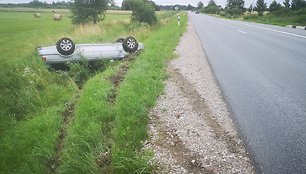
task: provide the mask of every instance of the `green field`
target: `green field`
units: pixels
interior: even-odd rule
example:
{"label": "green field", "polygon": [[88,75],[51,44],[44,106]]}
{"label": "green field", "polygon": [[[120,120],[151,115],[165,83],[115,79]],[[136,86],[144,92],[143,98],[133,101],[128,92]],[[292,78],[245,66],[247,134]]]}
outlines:
{"label": "green field", "polygon": [[34,18],[34,13],[30,12],[0,12],[0,19],[2,27],[0,29],[0,44],[5,46],[0,48],[1,56],[4,57],[8,56],[17,58],[33,52],[33,48],[37,46],[43,45],[54,44],[60,37],[67,36],[71,37],[75,40],[81,39],[90,35],[94,36],[98,36],[96,40],[92,39],[92,41],[103,41],[110,40],[114,35],[109,36],[104,34],[103,38],[103,31],[108,32],[106,31],[112,27],[105,27],[108,25],[112,24],[116,22],[127,23],[129,22],[130,14],[128,13],[108,13],[106,19],[101,23],[99,27],[91,26],[72,26],[69,17],[71,13],[63,13],[63,20],[59,21],[53,21],[53,17],[51,12],[47,13],[48,12],[41,13],[41,18]]}
{"label": "green field", "polygon": [[[0,10],[0,62],[0,91],[0,101],[0,171],[4,173],[151,173],[154,167],[146,163],[151,157],[150,152],[145,152],[141,150],[143,142],[147,135],[147,117],[148,111],[155,103],[156,99],[163,89],[163,81],[166,77],[165,70],[165,62],[169,59],[175,57],[173,51],[185,29],[187,18],[186,14],[181,14],[182,23],[181,28],[176,26],[177,12],[162,12],[158,14],[159,25],[152,27],[140,24],[130,24],[130,12],[107,11],[105,20],[96,25],[91,24],[79,26],[70,24],[69,11],[61,11],[64,16],[61,21],[53,21],[51,10],[40,10],[41,18],[34,18],[33,9],[11,9],[9,10]],[[130,58],[126,61],[102,62],[103,68],[92,70],[80,64],[71,65],[71,71],[49,71],[37,54],[35,47],[42,45],[52,45],[61,37],[70,37],[77,43],[112,42],[121,37],[130,36],[136,37],[139,41],[144,43],[145,49],[139,56]],[[78,82],[79,78],[86,76],[86,81],[80,86]]]}

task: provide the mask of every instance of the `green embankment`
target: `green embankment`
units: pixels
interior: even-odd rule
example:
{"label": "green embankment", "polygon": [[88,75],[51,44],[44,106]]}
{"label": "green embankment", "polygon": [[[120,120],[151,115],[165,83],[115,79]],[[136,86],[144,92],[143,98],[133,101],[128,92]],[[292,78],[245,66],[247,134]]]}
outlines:
{"label": "green embankment", "polygon": [[[158,96],[162,92],[163,86],[163,81],[166,77],[165,69],[166,61],[174,57],[173,51],[177,44],[181,35],[185,30],[187,18],[185,14],[182,17],[182,22],[181,27],[177,27],[176,16],[171,18],[168,23],[161,27],[147,33],[148,37],[144,40],[145,50],[138,56],[134,62],[123,66],[122,63],[96,76],[88,81],[85,85],[75,112],[75,117],[68,129],[63,152],[59,173],[99,173],[102,169],[102,173],[150,173],[152,167],[147,163],[150,156],[140,150],[147,135],[147,116],[149,108],[153,106]],[[112,76],[128,66],[129,66],[127,74],[123,74],[123,80],[119,87],[111,82]],[[116,96],[115,100],[109,99]]]}
{"label": "green embankment", "polygon": [[[147,119],[148,109],[153,106],[158,95],[162,92],[163,86],[162,82],[166,77],[165,70],[165,62],[175,56],[172,52],[185,29],[187,18],[186,14],[181,14],[181,28],[176,25],[176,13],[160,13],[161,25],[153,28],[143,25],[129,25],[129,14],[112,14],[104,21],[98,25],[72,26],[68,18],[64,17],[63,21],[58,22],[52,21],[52,14],[46,13],[40,18],[34,18],[32,13],[18,12],[0,12],[0,19],[7,27],[0,27],[0,43],[4,45],[0,50],[1,99],[0,128],[0,171],[6,173],[150,173],[151,167],[146,163],[150,156],[140,150],[147,135]],[[35,52],[34,47],[41,44],[48,45],[54,43],[59,37],[68,36],[79,42],[113,41],[117,38],[128,35],[132,35],[145,44],[145,50],[134,60],[108,63],[105,71],[99,72],[85,83],[83,89],[78,90],[69,73],[63,72],[59,73],[48,71]]]}
{"label": "green embankment", "polygon": [[115,127],[113,133],[114,137],[114,141],[112,149],[112,164],[116,172],[114,173],[126,173],[131,170],[135,173],[149,173],[150,169],[148,167],[146,155],[141,152],[142,144],[147,136],[147,117],[148,111],[155,103],[158,96],[162,92],[164,85],[162,83],[166,77],[165,68],[167,61],[175,56],[173,51],[178,43],[180,37],[185,30],[187,21],[187,15],[181,16],[182,22],[180,27],[177,26],[176,17],[172,18],[172,22],[151,35],[146,41],[145,43],[147,50],[137,58],[137,61],[132,65],[119,89],[115,106]]}

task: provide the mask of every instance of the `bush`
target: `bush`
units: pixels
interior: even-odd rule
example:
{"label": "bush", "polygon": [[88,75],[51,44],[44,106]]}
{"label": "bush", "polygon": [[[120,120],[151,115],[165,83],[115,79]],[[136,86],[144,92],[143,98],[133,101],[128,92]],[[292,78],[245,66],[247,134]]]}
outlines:
{"label": "bush", "polygon": [[258,19],[258,15],[250,14],[252,15],[247,15],[242,18],[245,20],[254,20]]}
{"label": "bush", "polygon": [[[296,11],[295,12],[296,15],[301,16],[305,15],[306,13],[306,8],[301,8],[303,9],[300,9]],[[305,19],[304,21],[306,21]]]}
{"label": "bush", "polygon": [[76,62],[68,64],[69,68],[70,69],[68,73],[70,77],[71,78],[72,78],[79,88],[82,88],[86,81],[91,77],[98,72],[101,72],[105,70],[109,65],[109,60],[104,60],[93,62],[88,62],[88,58],[87,60],[84,56],[81,61],[82,62]]}
{"label": "bush", "polygon": [[227,13],[234,17],[237,17],[243,13],[243,10],[238,8],[234,8],[230,9],[227,8],[225,11],[225,13]]}
{"label": "bush", "polygon": [[295,18],[294,22],[297,23],[299,23],[305,25],[306,23],[306,14],[299,16],[296,18]]}
{"label": "bush", "polygon": [[226,15],[225,11],[221,11],[219,15],[225,17]]}
{"label": "bush", "polygon": [[152,4],[146,1],[142,0],[132,0],[131,4],[132,8],[132,22],[136,22],[135,21],[142,23],[147,23],[150,25],[156,24],[157,20],[155,13],[155,10]]}
{"label": "bush", "polygon": [[281,8],[277,10],[271,13],[271,14],[275,16],[280,16],[278,17],[283,16],[281,17],[286,16],[292,16],[294,14],[292,10],[287,8]]}
{"label": "bush", "polygon": [[221,11],[218,6],[214,6],[212,5],[210,6],[204,7],[202,11],[205,13],[212,14],[219,14]]}

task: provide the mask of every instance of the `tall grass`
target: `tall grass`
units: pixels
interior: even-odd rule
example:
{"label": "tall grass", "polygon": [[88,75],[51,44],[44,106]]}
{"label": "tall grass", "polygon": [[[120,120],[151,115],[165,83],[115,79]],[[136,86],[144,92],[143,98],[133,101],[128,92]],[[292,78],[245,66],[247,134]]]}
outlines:
{"label": "tall grass", "polygon": [[176,46],[181,35],[185,30],[187,18],[185,14],[180,18],[182,19],[181,28],[177,26],[176,18],[174,16],[169,24],[162,27],[156,31],[145,41],[146,49],[138,58],[136,62],[132,65],[119,89],[115,106],[115,127],[113,132],[114,136],[114,142],[112,148],[112,165],[115,173],[150,173],[150,167],[148,164],[148,158],[141,150],[144,141],[147,136],[147,119],[148,109],[154,106],[157,98],[163,90],[163,81],[166,77],[165,69],[166,61],[174,57],[173,50]]}
{"label": "tall grass", "polygon": [[[0,108],[4,113],[0,117],[15,117],[19,120],[33,111],[35,112],[45,106],[49,107],[62,101],[55,102],[54,100],[63,98],[67,100],[67,95],[61,95],[67,93],[68,88],[72,89],[74,85],[69,85],[70,81],[65,74],[61,74],[49,72],[44,66],[43,63],[36,53],[35,47],[39,45],[53,45],[60,37],[69,36],[78,43],[89,42],[109,41],[113,42],[116,37],[121,37],[122,33],[126,32],[126,29],[129,24],[125,20],[129,18],[130,14],[114,14],[98,25],[71,26],[69,17],[65,16],[62,21],[52,21],[52,13],[44,13],[41,18],[34,18],[32,13],[20,12],[0,12],[0,19],[1,25],[6,27],[0,27],[0,53],[1,67],[0,72],[1,76],[0,91],[1,89]],[[0,129],[3,129],[3,127],[0,122]],[[111,19],[116,19],[116,23]],[[122,17],[121,21],[118,16]]]}
{"label": "tall grass", "polygon": [[0,143],[0,147],[1,151],[0,156],[1,161],[0,165],[1,173],[49,173],[48,163],[50,163],[50,160],[54,158],[55,153],[54,149],[54,145],[58,136],[58,131],[61,125],[61,112],[63,111],[63,107],[51,107],[41,115],[37,116],[30,120],[26,120],[18,122],[13,130],[1,136]]}
{"label": "tall grass", "polygon": [[[0,159],[1,163],[0,167],[0,171],[6,173],[47,173],[46,164],[49,158],[53,158],[55,140],[59,132],[58,126],[60,117],[60,111],[65,102],[71,99],[78,90],[75,84],[66,72],[59,73],[48,70],[37,54],[35,48],[38,45],[53,45],[60,37],[67,36],[73,36],[73,40],[87,40],[91,42],[97,42],[100,40],[113,40],[127,31],[124,27],[116,25],[121,22],[116,16],[118,23],[111,24],[112,20],[102,22],[99,26],[98,33],[94,33],[98,29],[93,26],[72,26],[68,17],[65,15],[62,21],[52,21],[52,13],[44,13],[41,18],[34,18],[32,13],[18,12],[0,12],[0,42],[1,46],[0,51],[0,92],[0,146],[1,152]],[[113,28],[115,33],[108,35],[102,31],[108,32]],[[79,32],[81,27],[87,28],[83,33]],[[120,15],[124,18],[128,18],[130,16]],[[89,36],[87,31],[92,31]]]}
{"label": "tall grass", "polygon": [[[151,28],[140,26],[134,32],[129,30],[128,15],[120,14],[123,20],[116,16],[111,20],[102,22],[97,26],[90,25],[84,26],[72,26],[67,18],[59,22],[52,21],[51,14],[45,14],[39,19],[33,18],[32,13],[0,12],[0,22],[8,26],[0,29],[0,43],[4,45],[0,49],[1,53],[0,86],[1,93],[0,104],[0,171],[6,173],[50,173],[53,169],[51,160],[60,160],[55,173],[91,173],[110,172],[118,173],[123,172],[132,172],[149,171],[149,167],[146,163],[147,158],[140,153],[141,143],[146,136],[146,110],[153,105],[156,98],[163,88],[162,81],[165,77],[163,67],[166,59],[174,56],[172,52],[180,35],[184,30],[185,22],[180,29],[176,26],[176,17],[171,17],[171,23],[164,23],[161,27]],[[65,109],[64,104],[75,96],[79,91],[70,77],[69,73],[48,71],[39,58],[34,48],[36,45],[47,44],[53,44],[59,37],[68,36],[80,43],[85,42],[114,41],[117,37],[132,35],[144,42],[146,49],[132,67],[118,92],[118,97],[115,101],[109,101],[108,97],[113,95],[115,90],[108,78],[117,72],[120,63],[109,67],[105,72],[101,73],[89,80],[81,91],[71,122],[63,123],[62,113]],[[63,125],[66,133],[62,149],[57,152],[54,150]],[[123,142],[129,143],[127,148]],[[125,126],[129,126],[128,132]],[[126,135],[130,132],[134,135]]]}
{"label": "tall grass", "polygon": [[[181,30],[176,27],[176,17],[172,18],[172,22],[153,30],[146,28],[138,28],[135,34],[136,38],[144,38],[143,42],[146,50],[131,65],[132,76],[125,77],[124,83],[127,85],[135,83],[133,90],[127,88],[122,84],[117,88],[109,79],[121,69],[117,68],[127,62],[119,62],[115,66],[111,66],[105,71],[96,75],[87,82],[82,90],[80,99],[76,107],[74,119],[68,127],[59,167],[57,173],[119,173],[123,171],[126,173],[133,173],[143,171],[150,172],[150,166],[146,163],[150,156],[138,153],[139,148],[146,134],[146,127],[145,120],[147,108],[153,105],[156,98],[163,88],[162,81],[165,77],[163,67],[166,59],[173,57],[173,49],[178,41],[179,36],[184,30],[184,24]],[[117,133],[122,127],[123,117],[128,116],[126,119],[135,121],[126,122],[131,129],[131,133],[138,137],[142,135],[140,139],[124,134],[117,135]],[[137,148],[128,147],[129,153],[134,155],[121,154],[121,150],[126,146],[119,146],[121,141],[138,144]],[[144,116],[141,120],[129,115],[123,114],[123,112]],[[139,129],[134,129],[136,125],[129,125],[140,122],[144,125]],[[122,97],[113,99],[118,95]],[[149,102],[143,102],[143,98]],[[186,15],[183,20],[186,22]],[[147,73],[147,76],[140,75]],[[151,91],[146,95],[147,90]],[[144,69],[144,72],[138,69]],[[160,42],[159,46],[155,45]],[[126,106],[123,106],[126,101]]]}
{"label": "tall grass", "polygon": [[108,96],[111,92],[113,88],[112,83],[107,79],[111,76],[118,70],[118,65],[108,69],[104,72],[98,74],[87,82],[85,85],[75,109],[75,115],[67,130],[67,136],[65,140],[64,147],[60,161],[60,166],[56,173],[99,173],[100,169],[97,160],[100,153],[104,153],[109,151],[110,138],[109,131],[111,128],[111,123],[114,117],[110,103],[108,101]]}

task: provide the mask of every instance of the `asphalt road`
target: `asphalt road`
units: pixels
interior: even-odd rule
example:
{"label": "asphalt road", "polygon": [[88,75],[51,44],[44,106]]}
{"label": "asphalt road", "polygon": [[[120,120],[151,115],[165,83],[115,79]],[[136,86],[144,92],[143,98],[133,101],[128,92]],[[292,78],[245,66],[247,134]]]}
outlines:
{"label": "asphalt road", "polygon": [[190,13],[190,17],[201,40],[204,49],[212,68],[230,108],[234,119],[245,141],[253,159],[256,164],[259,173],[274,174],[306,174],[306,31],[275,26],[221,19],[199,14]]}

